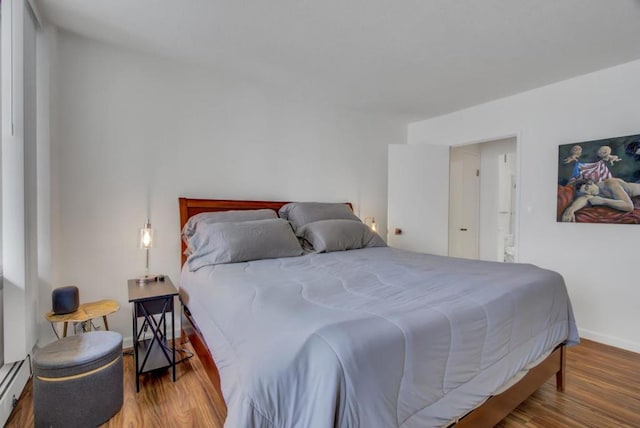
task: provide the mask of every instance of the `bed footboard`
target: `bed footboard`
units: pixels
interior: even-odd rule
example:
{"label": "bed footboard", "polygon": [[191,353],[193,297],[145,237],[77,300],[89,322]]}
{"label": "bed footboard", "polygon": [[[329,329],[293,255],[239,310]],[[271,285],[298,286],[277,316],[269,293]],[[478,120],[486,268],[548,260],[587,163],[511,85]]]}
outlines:
{"label": "bed footboard", "polygon": [[[462,428],[493,427],[516,408],[555,374],[556,378],[556,387],[558,391],[564,391],[565,381],[566,350],[564,344],[561,344],[544,360],[532,369],[518,382],[502,393],[491,397],[480,406],[449,427]],[[201,362],[208,376],[219,395],[222,397],[219,374],[211,353],[203,339],[201,334],[186,305],[182,304],[182,332],[181,337],[183,341],[188,339]],[[222,403],[223,408],[219,410],[226,412],[226,406]]]}
{"label": "bed footboard", "polygon": [[561,344],[543,361],[532,369],[518,382],[502,393],[491,397],[484,403],[451,426],[457,428],[493,427],[516,408],[549,379],[556,374],[556,389],[563,392],[565,383],[565,366],[566,354],[565,345]]}

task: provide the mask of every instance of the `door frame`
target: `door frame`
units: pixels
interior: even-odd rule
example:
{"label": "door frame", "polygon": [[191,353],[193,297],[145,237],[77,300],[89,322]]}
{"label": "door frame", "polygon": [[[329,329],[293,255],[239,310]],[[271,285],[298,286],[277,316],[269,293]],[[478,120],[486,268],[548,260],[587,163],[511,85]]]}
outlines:
{"label": "door frame", "polygon": [[[521,174],[522,160],[521,151],[522,131],[520,130],[515,132],[494,136],[454,143],[449,144],[449,148],[456,147],[462,147],[467,145],[480,144],[504,139],[515,138],[516,150],[516,169],[517,167],[516,181],[515,204],[516,208],[514,218],[514,223],[515,237],[514,241],[515,253],[514,261],[518,262],[520,258],[519,241],[520,243],[520,216],[523,208],[521,204]],[[530,210],[529,206],[526,210]]]}

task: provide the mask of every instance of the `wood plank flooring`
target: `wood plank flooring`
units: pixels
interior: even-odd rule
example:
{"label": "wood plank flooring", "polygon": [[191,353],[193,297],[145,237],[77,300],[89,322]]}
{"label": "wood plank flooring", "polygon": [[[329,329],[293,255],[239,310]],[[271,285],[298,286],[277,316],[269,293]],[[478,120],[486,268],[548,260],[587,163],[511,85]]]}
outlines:
{"label": "wood plank flooring", "polygon": [[[607,427],[640,427],[640,355],[583,339],[581,346],[568,348],[566,388],[564,393],[556,392],[554,378],[550,380],[497,426],[501,428]],[[133,356],[124,355],[124,404],[122,410],[103,426],[108,427],[221,427],[224,421],[225,409],[222,399],[209,382],[197,356],[177,365],[177,381],[173,384],[169,370],[141,377],[141,390],[136,395]],[[33,427],[32,384],[30,380],[6,427]],[[191,350],[190,345],[185,343],[186,350]]]}
{"label": "wood plank flooring", "polygon": [[[121,427],[135,428],[140,427],[222,427],[227,412],[223,399],[210,383],[197,355],[176,365],[176,383],[172,382],[171,370],[167,369],[146,374],[140,377],[140,391],[136,394],[134,357],[129,351],[124,354],[124,388],[123,407],[115,416],[102,426],[110,428]],[[32,387],[32,380],[29,380],[6,426],[19,428],[34,427]],[[193,355],[190,343],[177,345]],[[177,353],[176,358],[178,360],[183,357],[184,353]]]}

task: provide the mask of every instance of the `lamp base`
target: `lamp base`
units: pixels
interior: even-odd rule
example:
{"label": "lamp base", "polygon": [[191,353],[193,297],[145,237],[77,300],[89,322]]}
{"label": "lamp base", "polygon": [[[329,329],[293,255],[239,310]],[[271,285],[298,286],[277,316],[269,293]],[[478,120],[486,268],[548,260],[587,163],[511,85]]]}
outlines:
{"label": "lamp base", "polygon": [[144,284],[148,283],[155,282],[157,281],[157,277],[156,275],[152,275],[148,274],[141,277],[136,278],[136,282],[139,284]]}

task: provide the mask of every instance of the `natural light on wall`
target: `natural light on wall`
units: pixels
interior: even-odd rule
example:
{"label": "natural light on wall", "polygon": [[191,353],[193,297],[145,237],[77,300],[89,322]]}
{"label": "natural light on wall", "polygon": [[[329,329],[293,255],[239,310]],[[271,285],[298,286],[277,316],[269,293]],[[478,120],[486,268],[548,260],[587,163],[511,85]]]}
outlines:
{"label": "natural light on wall", "polygon": [[36,41],[39,29],[36,14],[27,0],[4,0],[0,3],[1,65],[1,91],[2,139],[1,143],[2,229],[1,237],[2,247],[2,330],[4,338],[0,338],[0,351],[4,364],[0,368],[0,425],[4,425],[12,409],[14,397],[19,397],[29,376],[28,356],[32,353],[38,337],[38,326],[42,319],[37,296],[42,276],[39,275],[38,251],[42,230],[38,228],[38,218],[47,212],[48,206],[38,206],[38,194],[43,191],[38,185],[37,154],[37,104]]}

